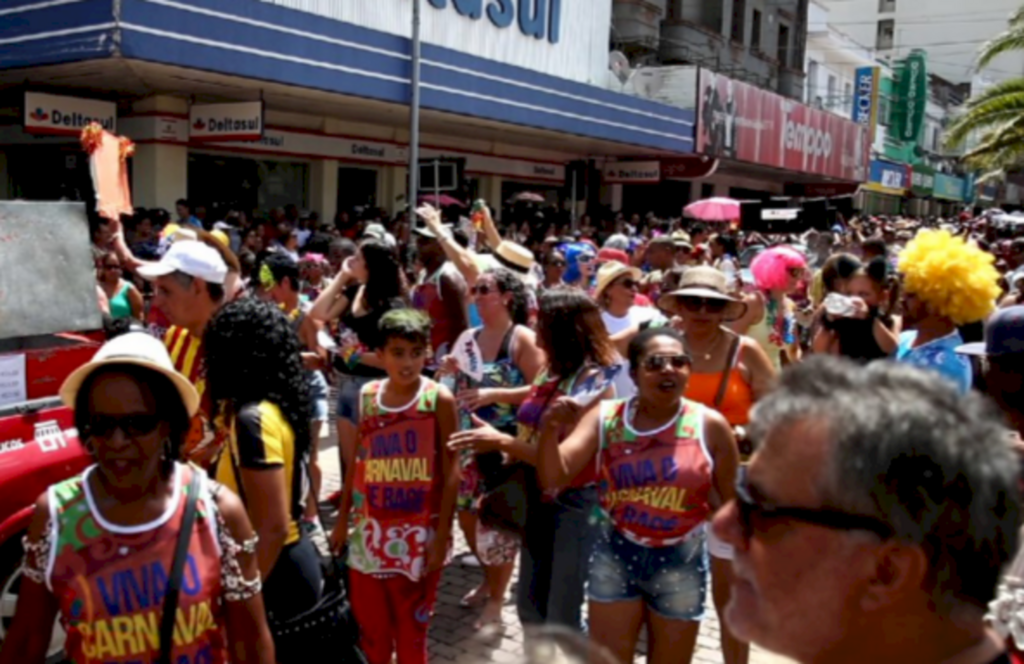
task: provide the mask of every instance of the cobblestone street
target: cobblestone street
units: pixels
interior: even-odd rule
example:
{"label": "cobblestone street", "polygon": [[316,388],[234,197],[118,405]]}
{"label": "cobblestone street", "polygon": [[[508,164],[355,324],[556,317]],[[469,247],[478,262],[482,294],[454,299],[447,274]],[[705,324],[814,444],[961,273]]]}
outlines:
{"label": "cobblestone street", "polygon": [[[459,600],[483,579],[479,569],[462,563],[469,549],[457,524],[453,531],[455,536],[454,559],[444,572],[439,592],[438,603],[431,627],[429,648],[432,662],[444,663],[455,662],[462,664],[481,662],[509,663],[518,661],[523,652],[523,633],[511,598],[507,599],[503,613],[504,627],[500,632],[481,637],[472,629],[477,610],[459,607]],[[723,664],[719,641],[719,624],[713,608],[709,604],[705,619],[702,623],[693,661],[697,664]],[[340,488],[339,458],[332,425],[330,438],[324,438],[321,443],[319,464],[323,472],[322,498]],[[786,664],[790,661],[756,649],[751,656],[751,664]],[[646,657],[640,655],[635,662],[646,663]],[[518,576],[518,569],[513,577],[513,588]]]}

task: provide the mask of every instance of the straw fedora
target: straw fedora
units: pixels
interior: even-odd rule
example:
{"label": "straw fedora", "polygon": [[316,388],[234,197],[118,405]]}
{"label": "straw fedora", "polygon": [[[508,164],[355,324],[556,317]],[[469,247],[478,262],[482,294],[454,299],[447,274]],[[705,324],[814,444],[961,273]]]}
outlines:
{"label": "straw fedora", "polygon": [[610,261],[603,264],[598,271],[596,287],[594,293],[594,298],[599,300],[605,289],[618,278],[629,274],[634,280],[638,281],[642,278],[642,273],[640,269],[628,266],[620,262],[614,261]]}
{"label": "straw fedora", "polygon": [[731,295],[727,278],[721,271],[709,266],[695,266],[689,268],[684,272],[677,290],[662,295],[657,302],[658,307],[674,314],[681,313],[681,299],[689,297],[711,299],[724,301],[730,303],[723,312],[725,321],[732,321],[743,317],[747,310],[747,304],[741,300]]}
{"label": "straw fedora", "polygon": [[532,252],[521,245],[507,240],[502,240],[494,251],[494,256],[497,262],[503,266],[515,272],[522,274],[527,274],[532,268],[535,262],[535,258]]}
{"label": "straw fedora", "polygon": [[74,409],[79,390],[90,375],[99,369],[107,366],[132,365],[143,367],[164,375],[170,380],[179,393],[189,415],[194,415],[198,409],[200,401],[198,393],[189,380],[175,370],[164,344],[149,334],[142,332],[130,332],[114,338],[100,348],[91,361],[81,366],[69,375],[62,385],[59,392],[61,399],[67,407]]}

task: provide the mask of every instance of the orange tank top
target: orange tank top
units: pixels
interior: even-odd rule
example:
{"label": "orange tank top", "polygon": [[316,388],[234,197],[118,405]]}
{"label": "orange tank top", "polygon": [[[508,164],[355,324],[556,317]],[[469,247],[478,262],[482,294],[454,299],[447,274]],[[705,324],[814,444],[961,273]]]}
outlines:
{"label": "orange tank top", "polygon": [[730,359],[732,367],[723,396],[719,404],[715,403],[721,388],[724,371],[709,373],[691,373],[684,396],[688,399],[704,405],[720,412],[731,426],[746,426],[749,422],[749,416],[754,400],[752,388],[744,378],[739,366],[739,357],[742,346],[738,346]]}

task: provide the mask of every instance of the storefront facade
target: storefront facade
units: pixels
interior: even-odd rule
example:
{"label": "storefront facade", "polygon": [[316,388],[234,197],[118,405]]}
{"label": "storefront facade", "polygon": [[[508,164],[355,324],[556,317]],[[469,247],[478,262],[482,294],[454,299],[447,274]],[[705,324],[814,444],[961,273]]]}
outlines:
{"label": "storefront facade", "polygon": [[[50,191],[33,191],[22,151],[45,146],[55,164],[74,151],[79,119],[95,116],[138,143],[131,177],[137,206],[171,208],[176,198],[222,199],[261,209],[292,202],[330,216],[341,206],[372,205],[395,211],[406,206],[410,80],[410,3],[400,0],[326,3],[307,0],[71,0],[59,3],[11,0],[0,33],[0,198],[20,193],[49,197]],[[423,11],[421,159],[457,160],[470,190],[498,208],[506,192],[531,186],[559,197],[567,195],[566,165],[575,160],[647,154],[664,159],[693,152],[694,112],[605,89],[611,4],[551,1],[546,12],[509,21],[502,10],[476,14],[463,3],[425,3]],[[245,127],[256,101],[262,110],[257,136],[219,138],[196,122],[195,108],[215,103],[246,117]],[[64,98],[85,111],[61,112],[62,134],[40,139],[32,114],[53,116],[53,107],[28,96],[39,92]],[[78,172],[69,159],[63,171]]]}
{"label": "storefront facade", "polygon": [[945,217],[949,217],[957,215],[962,207],[965,199],[965,179],[942,173],[936,172],[934,178],[933,198],[937,204],[933,214]]}
{"label": "storefront facade", "polygon": [[911,174],[907,165],[885,160],[875,159],[870,162],[869,181],[862,186],[854,205],[864,214],[870,214],[899,215],[902,211],[904,197],[911,184]]}
{"label": "storefront facade", "polygon": [[935,183],[935,169],[924,165],[914,166],[911,173],[911,190],[912,198],[908,201],[907,214],[918,217],[926,217],[932,215],[937,207],[933,198]]}

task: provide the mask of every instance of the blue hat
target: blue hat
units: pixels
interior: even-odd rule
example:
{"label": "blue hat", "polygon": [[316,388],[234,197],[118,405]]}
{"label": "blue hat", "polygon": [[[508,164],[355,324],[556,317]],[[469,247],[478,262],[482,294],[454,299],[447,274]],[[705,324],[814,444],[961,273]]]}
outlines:
{"label": "blue hat", "polygon": [[956,353],[975,356],[989,356],[1019,353],[1024,353],[1024,305],[1001,309],[991,316],[985,326],[985,341],[966,344],[956,347]]}

